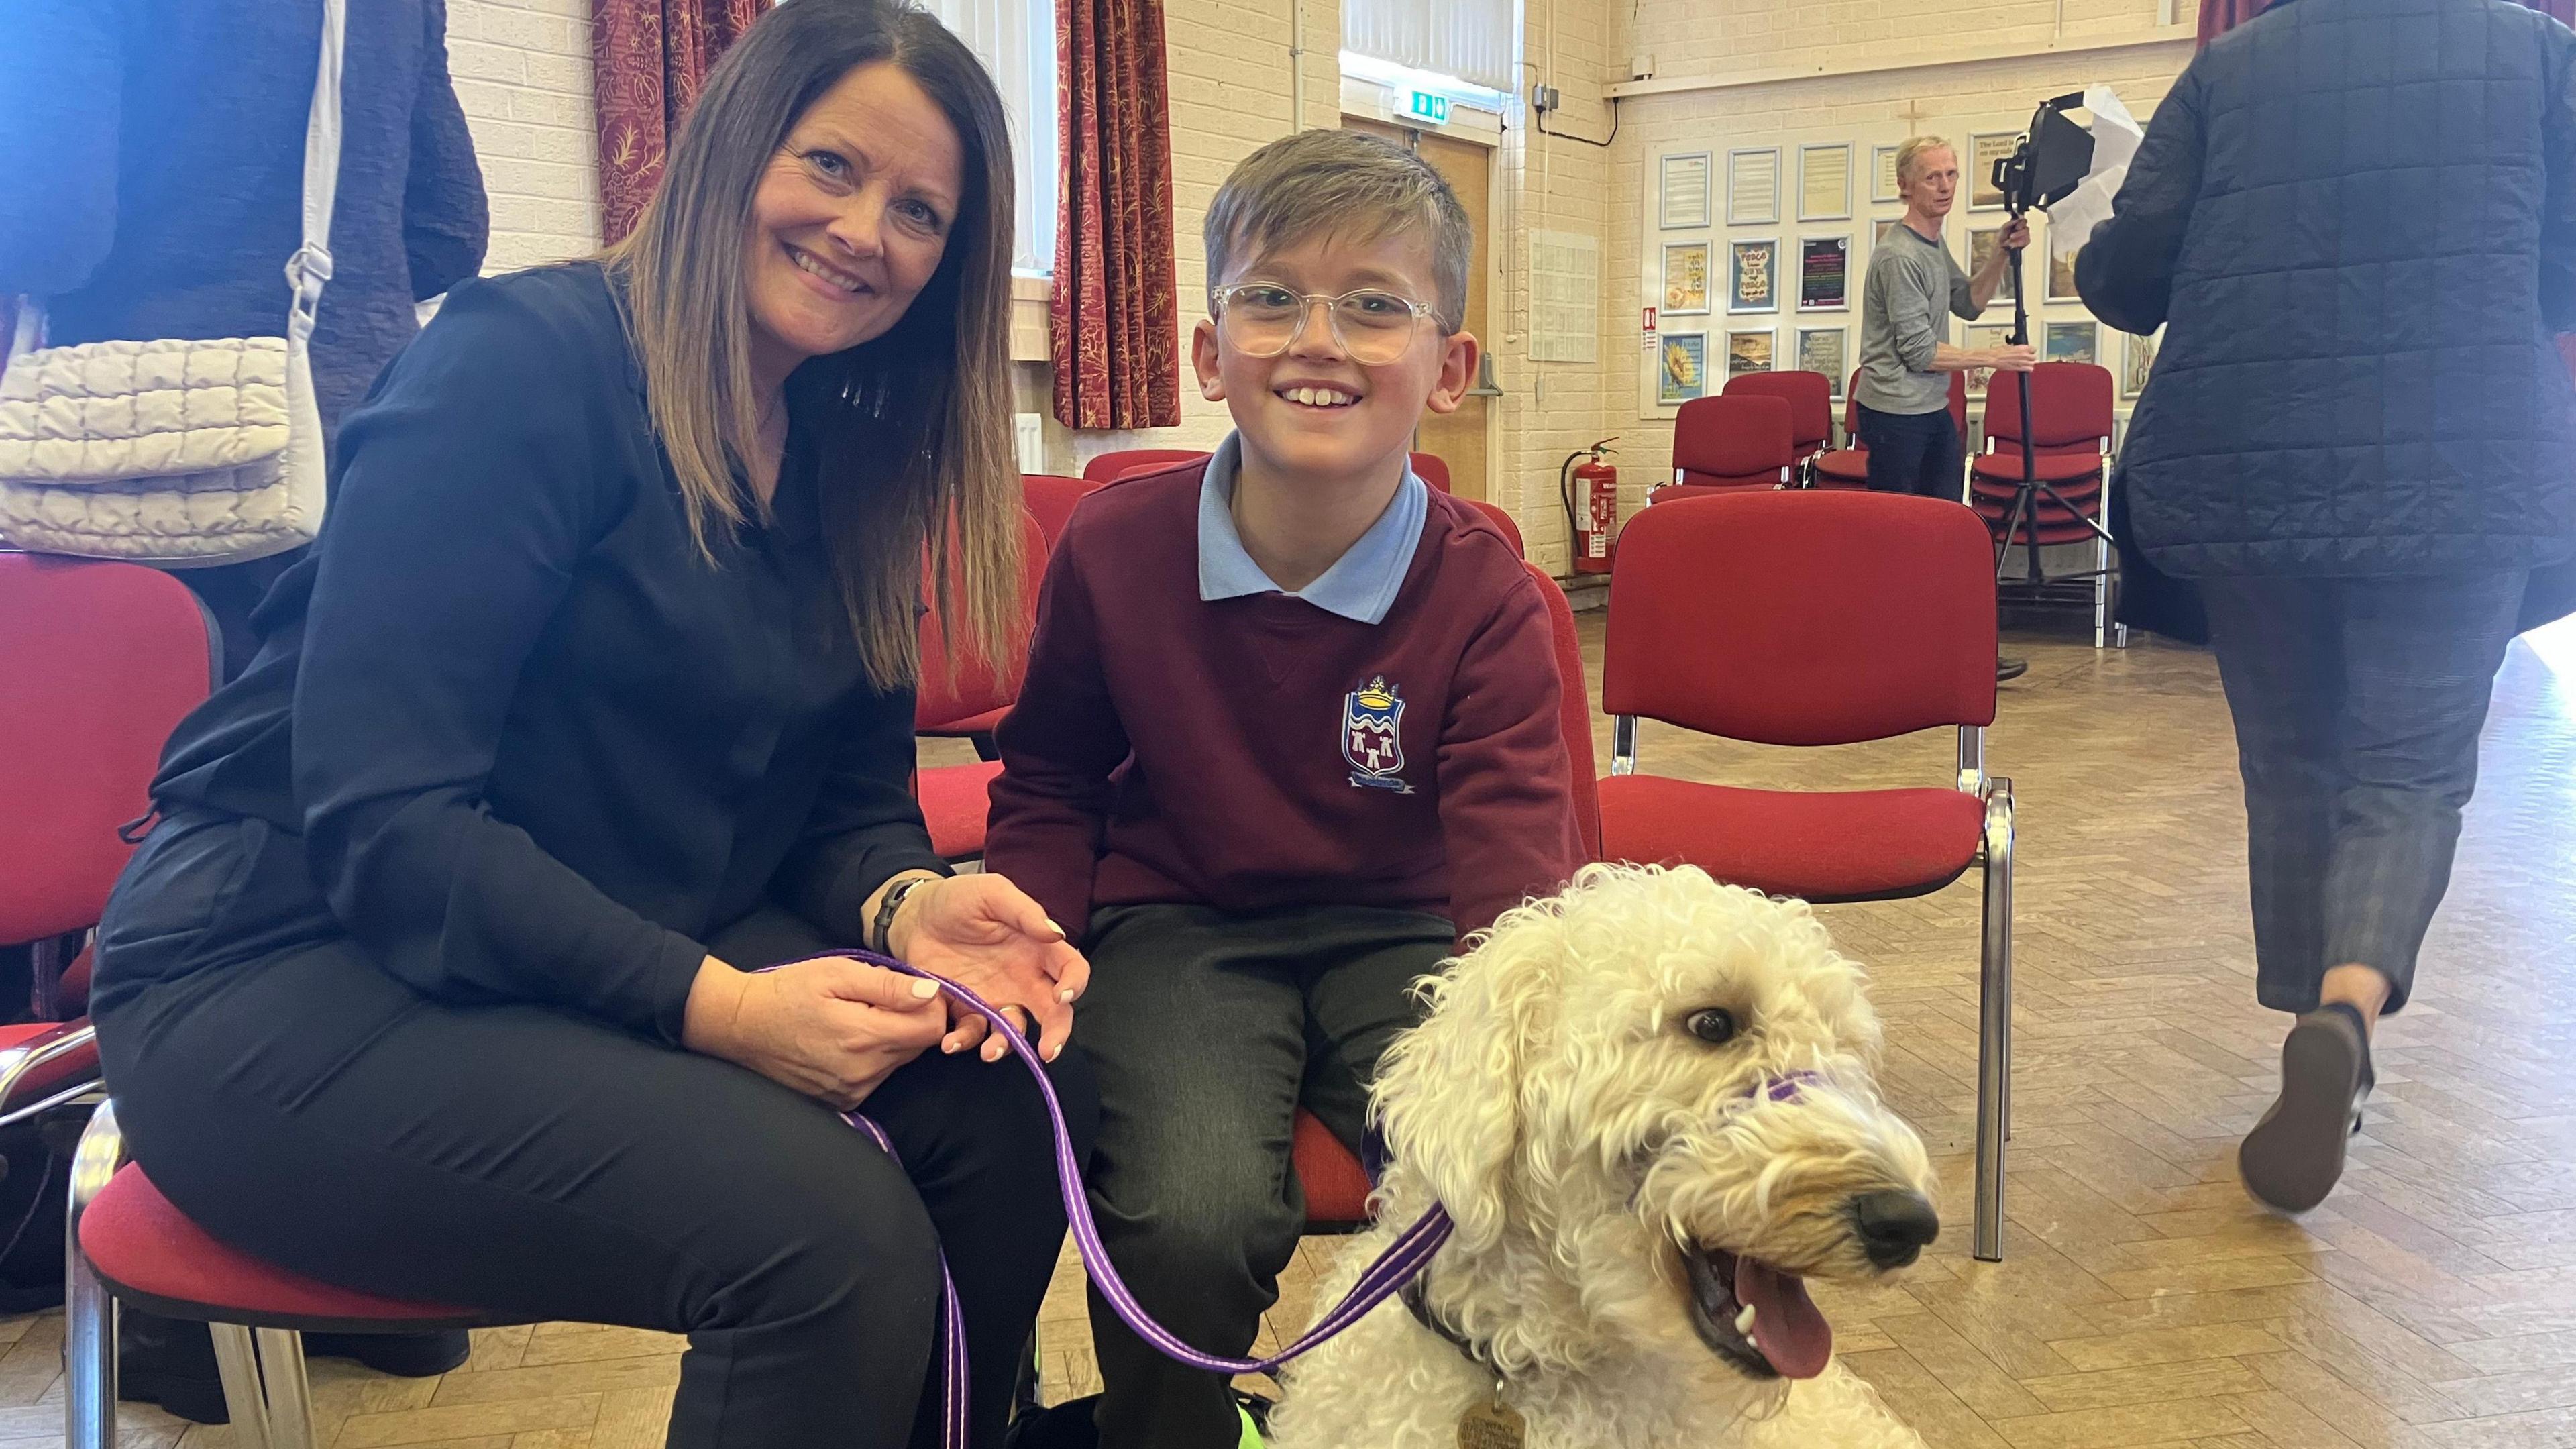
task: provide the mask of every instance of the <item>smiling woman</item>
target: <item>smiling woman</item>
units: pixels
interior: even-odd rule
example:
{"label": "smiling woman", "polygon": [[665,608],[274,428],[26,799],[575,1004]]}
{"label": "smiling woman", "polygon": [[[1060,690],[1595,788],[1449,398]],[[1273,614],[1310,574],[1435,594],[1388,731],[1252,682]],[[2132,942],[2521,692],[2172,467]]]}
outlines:
{"label": "smiling woman", "polygon": [[[910,1440],[928,1378],[945,1242],[968,1329],[973,1443],[998,1444],[1013,1374],[1063,1235],[1043,1106],[976,1017],[952,1019],[898,975],[829,953],[835,944],[886,950],[1016,1010],[1055,1059],[1089,967],[1041,908],[1002,875],[950,876],[910,795],[918,601],[928,592],[951,637],[999,645],[1015,617],[1019,501],[1005,419],[1010,173],[999,99],[969,53],[932,19],[890,0],[798,0],[758,20],[712,73],[635,233],[601,259],[464,284],[338,433],[332,527],[263,605],[259,657],[175,732],[152,797],[162,819],[134,857],[101,926],[92,1010],[134,1154],[180,1210],[225,1241],[323,1281],[518,1321],[570,1319],[690,1333],[668,1441],[679,1449],[833,1443],[891,1449]],[[1095,1097],[1078,1054],[1055,1067],[1077,1147],[1086,1151]],[[895,1156],[839,1120],[863,1102]]]}

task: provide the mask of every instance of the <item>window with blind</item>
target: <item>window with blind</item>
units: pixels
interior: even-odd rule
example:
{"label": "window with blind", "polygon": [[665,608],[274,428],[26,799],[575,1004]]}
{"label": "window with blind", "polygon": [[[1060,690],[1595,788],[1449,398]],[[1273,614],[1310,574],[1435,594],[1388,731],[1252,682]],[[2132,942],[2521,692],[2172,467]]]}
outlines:
{"label": "window with blind", "polygon": [[1342,0],[1342,50],[1430,76],[1449,77],[1508,95],[1518,91],[1513,57],[1517,10],[1513,0]]}
{"label": "window with blind", "polygon": [[1017,185],[1014,269],[1042,276],[1052,271],[1056,242],[1058,191],[1055,10],[1053,0],[918,0],[922,7],[937,17],[965,42],[992,75],[1009,117]]}

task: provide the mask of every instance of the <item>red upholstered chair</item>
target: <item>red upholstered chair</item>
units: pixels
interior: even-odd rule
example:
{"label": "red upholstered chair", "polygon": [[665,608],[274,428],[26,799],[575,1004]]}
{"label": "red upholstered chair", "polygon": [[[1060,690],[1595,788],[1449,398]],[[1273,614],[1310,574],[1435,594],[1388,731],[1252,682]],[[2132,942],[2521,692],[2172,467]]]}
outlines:
{"label": "red upholstered chair", "polygon": [[944,658],[943,634],[934,615],[925,613],[919,626],[923,663],[916,703],[916,735],[972,739],[981,758],[976,763],[924,768],[916,772],[914,787],[936,850],[954,863],[982,856],[988,809],[987,788],[1001,770],[992,734],[1015,701],[1027,644],[1034,629],[1037,599],[1047,557],[1047,539],[1035,514],[1023,511],[1022,627],[1006,670],[963,656],[952,663]]}
{"label": "red upholstered chair", "polygon": [[1101,485],[1097,481],[1046,474],[1023,474],[1022,478],[1025,506],[1037,522],[1046,550],[1050,553],[1067,526],[1075,506]]}
{"label": "red upholstered chair", "polygon": [[1413,472],[1433,490],[1444,494],[1452,492],[1451,477],[1446,461],[1431,453],[1415,451],[1409,454],[1409,462]]}
{"label": "red upholstered chair", "polygon": [[1650,502],[1731,491],[1780,489],[1789,486],[1795,457],[1792,409],[1785,400],[1767,396],[1720,396],[1685,401],[1677,412],[1673,448],[1675,480],[1652,490]]}
{"label": "red upholstered chair", "polygon": [[[1971,461],[1969,499],[1993,538],[2000,578],[2014,547],[2025,549],[2026,566],[2020,578],[2002,578],[2003,585],[2035,592],[2054,584],[2090,582],[2093,595],[2095,644],[2098,649],[2125,635],[2114,623],[2112,543],[2105,528],[2110,455],[2114,428],[2114,383],[2110,370],[2091,364],[2052,361],[2032,369],[2030,395],[2031,476],[2047,487],[2032,493],[2027,510],[2016,515],[2016,498],[2024,467],[2019,393],[2008,374],[1997,373],[1989,385],[1983,415],[1984,450]],[[2073,572],[2047,571],[2039,549],[2061,544],[2091,545],[2092,568]]]}
{"label": "red upholstered chair", "polygon": [[1833,423],[1833,407],[1830,378],[1821,373],[1794,370],[1748,373],[1732,377],[1722,389],[1722,396],[1775,396],[1791,404],[1793,466],[1803,470],[1830,446]]}
{"label": "red upholstered chair", "polygon": [[[1934,892],[1981,865],[1984,887],[1975,1256],[2000,1258],[2002,1154],[2008,1098],[2012,820],[2011,784],[1984,771],[1984,729],[1995,717],[1996,594],[1985,530],[1971,514],[1943,500],[1871,493],[1801,491],[1693,499],[1648,509],[1627,525],[1611,587],[1602,705],[1614,718],[1614,766],[1599,790],[1607,858],[1697,865],[1718,880],[1821,903],[1905,898]],[[1749,789],[1637,773],[1640,718],[1744,742],[1804,746],[1847,744],[1947,726],[1957,730],[1957,775],[1946,785],[1913,789],[1814,792]]]}
{"label": "red upholstered chair", "polygon": [[1132,472],[1180,464],[1209,456],[1207,452],[1198,450],[1139,449],[1114,451],[1097,455],[1084,464],[1082,477],[1095,483],[1106,483]]}
{"label": "red upholstered chair", "polygon": [[302,1449],[316,1445],[301,1336],[304,1332],[395,1333],[484,1326],[510,1321],[449,1306],[405,1302],[329,1285],[281,1269],[215,1240],[167,1201],[136,1164],[127,1163],[112,1101],[99,1106],[80,1142],[72,1168],[64,1355],[67,1449],[110,1449],[116,1442],[114,1303],[210,1325],[236,1443]]}
{"label": "red upholstered chair", "polygon": [[[1845,447],[1818,456],[1813,469],[1814,484],[1820,488],[1861,489],[1867,487],[1867,448],[1858,435],[1856,391],[1859,369],[1854,369],[1847,385],[1843,424]],[[1952,371],[1949,375],[1949,410],[1964,453],[1967,423],[1966,374]]]}
{"label": "red upholstered chair", "polygon": [[[1602,857],[1601,825],[1588,689],[1574,617],[1561,590],[1542,568],[1524,563],[1547,604],[1561,684],[1560,720],[1569,751],[1578,822],[1588,858]],[[1301,1108],[1297,1114],[1293,1142],[1293,1164],[1305,1195],[1309,1232],[1355,1231],[1366,1223],[1370,1183],[1360,1161],[1314,1116]]]}
{"label": "red upholstered chair", "polygon": [[1507,538],[1516,554],[1526,559],[1526,548],[1521,531],[1512,516],[1499,506],[1483,500],[1461,499],[1484,516]]}

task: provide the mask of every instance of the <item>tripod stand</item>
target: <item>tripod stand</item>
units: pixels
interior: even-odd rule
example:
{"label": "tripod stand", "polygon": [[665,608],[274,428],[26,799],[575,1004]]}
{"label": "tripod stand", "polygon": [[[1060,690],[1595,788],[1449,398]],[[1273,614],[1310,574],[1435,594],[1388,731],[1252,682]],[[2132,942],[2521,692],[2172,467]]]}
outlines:
{"label": "tripod stand", "polygon": [[[2032,432],[2031,373],[2019,370],[2013,374],[2017,389],[2021,469],[1996,547],[1996,578],[2002,585],[2012,546],[2017,537],[2027,545],[2027,573],[2020,583],[2033,588],[2082,575],[2047,576],[2042,566],[2039,508],[2041,494],[2068,517],[2084,524],[2106,550],[2115,542],[2101,519],[2074,506],[2053,483],[2038,476],[2036,445]],[[2030,346],[2027,309],[2023,283],[2023,247],[2009,247],[2011,291],[2014,309],[2013,345]],[[2103,497],[2106,501],[2109,480],[2106,463],[2102,481]],[[2017,222],[2026,213],[2018,206],[2010,213]]]}

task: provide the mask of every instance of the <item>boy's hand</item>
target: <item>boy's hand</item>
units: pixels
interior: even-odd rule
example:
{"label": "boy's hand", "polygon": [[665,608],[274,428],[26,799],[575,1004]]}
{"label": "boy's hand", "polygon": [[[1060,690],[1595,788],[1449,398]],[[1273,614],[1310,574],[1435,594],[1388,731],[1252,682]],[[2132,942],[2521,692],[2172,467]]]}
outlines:
{"label": "boy's hand", "polygon": [[[1036,1046],[1042,1059],[1052,1061],[1059,1055],[1072,1027],[1072,1003],[1088,984],[1089,964],[1037,902],[1002,876],[976,874],[933,880],[911,891],[904,899],[887,934],[888,953],[914,966],[956,982],[998,1008],[1016,1008],[1016,1024],[1025,1032],[1033,1020],[1037,1028]],[[940,1045],[951,1054],[982,1044],[984,1060],[999,1061],[1009,1048],[980,1015],[959,1007],[951,1012],[952,1028]]]}

